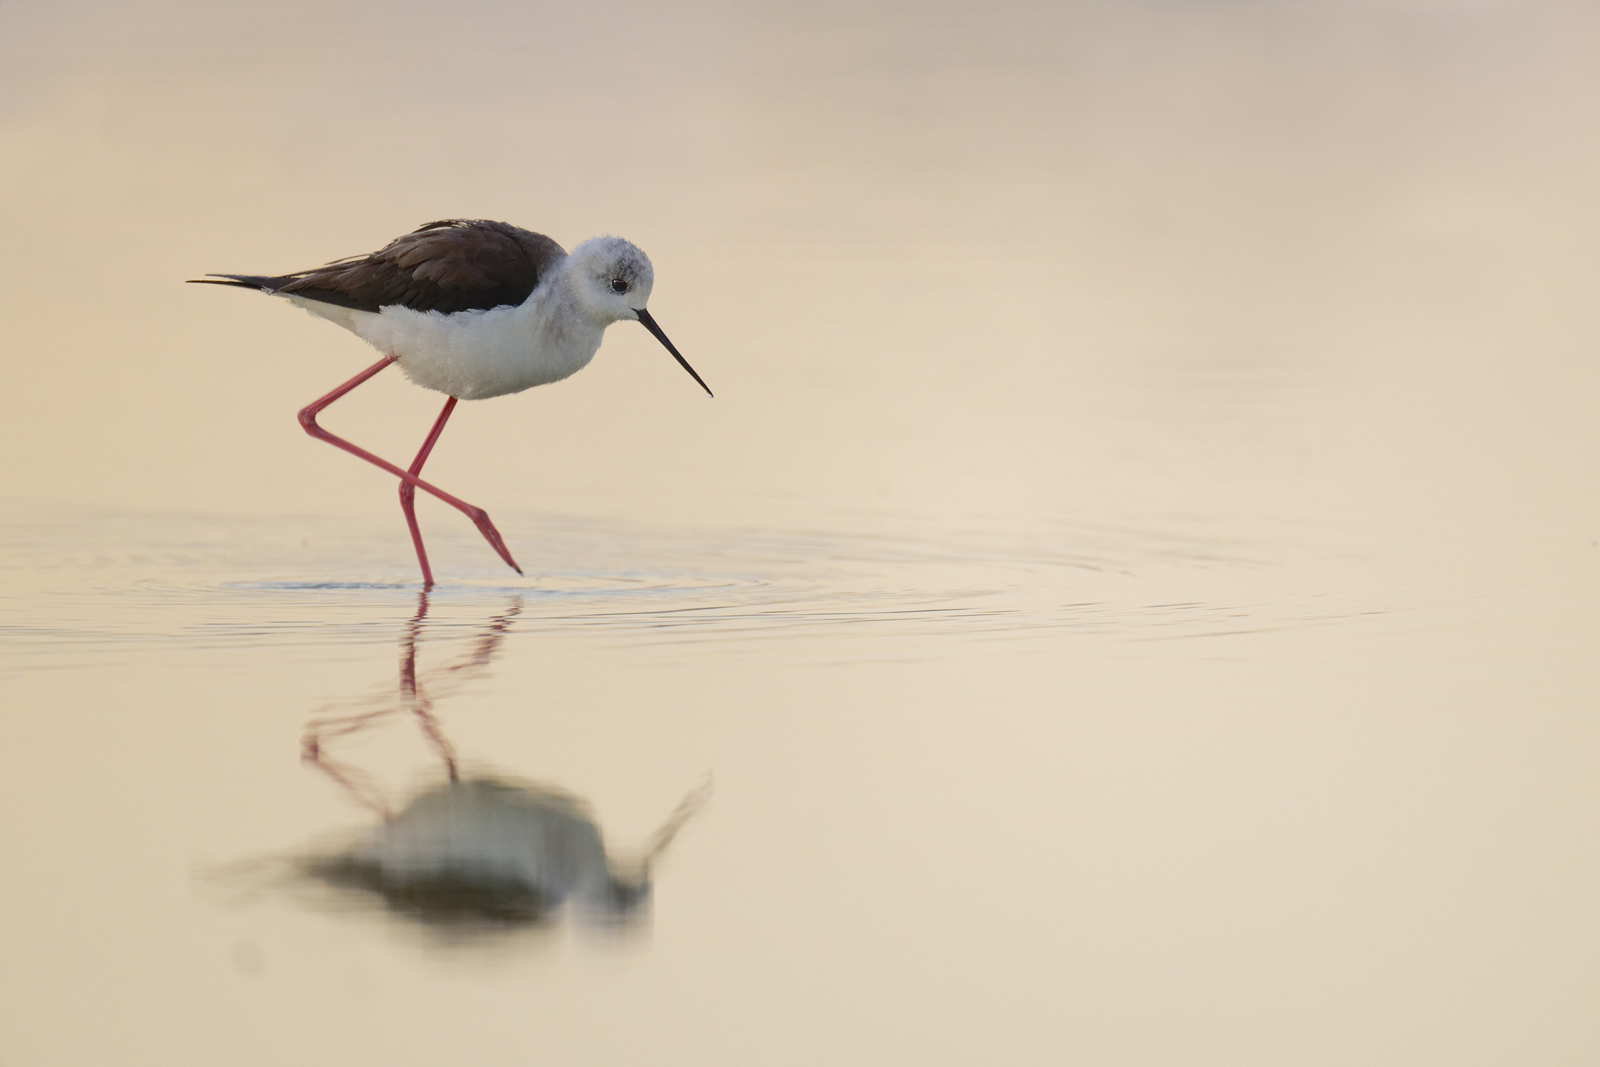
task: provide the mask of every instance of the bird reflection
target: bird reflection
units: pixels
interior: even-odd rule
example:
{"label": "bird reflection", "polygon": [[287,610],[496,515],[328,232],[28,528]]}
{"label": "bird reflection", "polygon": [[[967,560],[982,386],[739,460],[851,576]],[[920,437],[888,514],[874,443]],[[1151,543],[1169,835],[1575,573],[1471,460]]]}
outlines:
{"label": "bird reflection", "polygon": [[[496,775],[462,775],[458,756],[435,715],[435,700],[485,672],[522,607],[518,597],[488,623],[460,658],[420,675],[416,658],[430,602],[425,591],[403,635],[397,699],[372,710],[340,716],[317,715],[308,723],[302,742],[302,756],[380,818],[379,823],[342,847],[306,858],[302,870],[324,883],[354,893],[413,920],[435,927],[514,926],[545,923],[565,904],[586,918],[608,923],[626,923],[648,910],[652,866],[709,795],[709,782],[690,793],[631,861],[609,855],[593,815],[579,798],[547,786]],[[445,771],[446,781],[424,789],[396,811],[375,779],[327,752],[330,743],[403,716],[411,718]]]}

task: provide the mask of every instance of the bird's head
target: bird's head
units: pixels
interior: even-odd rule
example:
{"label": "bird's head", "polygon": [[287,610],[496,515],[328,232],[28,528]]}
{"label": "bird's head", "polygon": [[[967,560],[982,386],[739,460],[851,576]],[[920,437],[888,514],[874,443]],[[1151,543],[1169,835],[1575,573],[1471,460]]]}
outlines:
{"label": "bird's head", "polygon": [[645,308],[653,286],[653,267],[645,253],[630,242],[614,236],[600,236],[582,242],[569,255],[563,270],[584,309],[602,326],[625,320],[639,321],[664,345],[677,361],[710,396],[711,391],[666,336]]}
{"label": "bird's head", "polygon": [[576,294],[586,310],[597,320],[606,323],[638,319],[637,309],[645,307],[653,286],[653,268],[647,255],[632,243],[614,236],[602,236],[590,239],[577,246],[569,255],[565,271],[575,284]]}

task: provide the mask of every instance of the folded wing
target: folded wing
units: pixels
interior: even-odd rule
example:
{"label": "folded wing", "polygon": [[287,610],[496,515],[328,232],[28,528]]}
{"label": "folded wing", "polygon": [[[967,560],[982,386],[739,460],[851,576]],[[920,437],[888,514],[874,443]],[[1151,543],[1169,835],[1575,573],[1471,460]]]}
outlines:
{"label": "folded wing", "polygon": [[369,255],[340,260],[323,267],[282,276],[212,275],[198,281],[260,289],[374,313],[384,306],[399,305],[419,311],[454,312],[521,304],[565,252],[556,242],[545,236],[497,221],[457,219],[431,222]]}

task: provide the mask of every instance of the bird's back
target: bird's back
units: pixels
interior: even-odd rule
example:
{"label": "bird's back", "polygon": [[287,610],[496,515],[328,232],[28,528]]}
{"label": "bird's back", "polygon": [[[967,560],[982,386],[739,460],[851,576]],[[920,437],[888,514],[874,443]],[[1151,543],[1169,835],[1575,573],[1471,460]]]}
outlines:
{"label": "bird's back", "polygon": [[280,276],[213,275],[199,281],[254,288],[343,308],[374,313],[387,306],[400,306],[416,311],[461,312],[521,304],[566,252],[547,236],[497,221],[456,219],[431,222],[368,255],[346,258],[321,267]]}

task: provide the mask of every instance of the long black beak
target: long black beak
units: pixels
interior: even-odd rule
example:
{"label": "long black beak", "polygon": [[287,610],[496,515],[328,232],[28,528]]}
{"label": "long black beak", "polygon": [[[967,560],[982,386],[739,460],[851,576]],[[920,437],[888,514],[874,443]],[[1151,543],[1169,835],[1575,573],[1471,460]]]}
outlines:
{"label": "long black beak", "polygon": [[710,389],[675,347],[647,311],[643,308],[635,309],[639,320],[667,349],[679,363],[710,396],[715,396]]}

